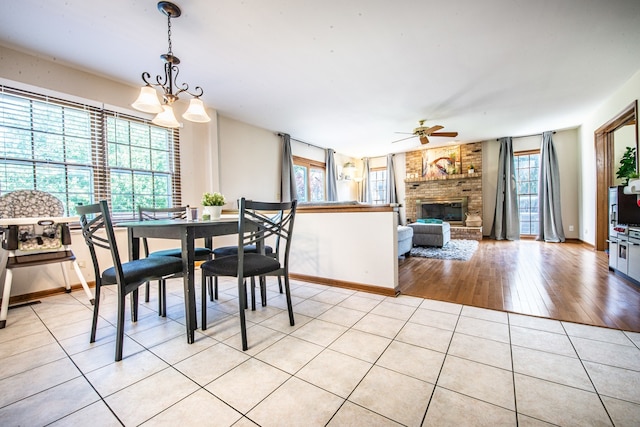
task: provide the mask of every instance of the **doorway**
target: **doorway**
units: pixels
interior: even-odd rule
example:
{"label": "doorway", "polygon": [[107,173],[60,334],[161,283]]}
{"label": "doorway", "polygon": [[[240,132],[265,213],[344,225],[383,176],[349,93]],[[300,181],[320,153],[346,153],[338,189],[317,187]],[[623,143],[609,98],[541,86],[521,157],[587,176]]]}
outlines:
{"label": "doorway", "polygon": [[614,174],[617,167],[615,155],[615,143],[614,132],[623,126],[629,125],[633,125],[635,134],[636,152],[638,146],[637,101],[636,100],[615,117],[594,131],[595,137],[596,169],[596,230],[595,249],[598,251],[603,251],[607,248],[608,230],[608,188],[614,185]]}

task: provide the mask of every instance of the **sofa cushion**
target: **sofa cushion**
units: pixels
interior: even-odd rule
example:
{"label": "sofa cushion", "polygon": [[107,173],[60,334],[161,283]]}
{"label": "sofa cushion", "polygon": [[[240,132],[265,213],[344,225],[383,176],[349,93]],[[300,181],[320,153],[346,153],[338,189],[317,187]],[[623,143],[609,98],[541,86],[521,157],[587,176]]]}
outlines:
{"label": "sofa cushion", "polygon": [[414,231],[411,227],[403,226],[398,226],[397,229],[397,235],[398,241],[402,241],[413,237]]}

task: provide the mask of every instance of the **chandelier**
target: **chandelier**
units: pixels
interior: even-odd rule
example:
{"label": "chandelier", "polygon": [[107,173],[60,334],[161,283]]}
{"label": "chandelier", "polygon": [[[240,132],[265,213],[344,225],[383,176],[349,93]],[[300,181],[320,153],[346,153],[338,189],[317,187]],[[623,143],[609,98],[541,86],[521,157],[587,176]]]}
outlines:
{"label": "chandelier", "polygon": [[[179,73],[178,65],[181,61],[172,53],[171,28],[171,18],[178,18],[181,14],[181,9],[176,5],[167,1],[160,1],[157,5],[158,10],[168,17],[168,52],[160,56],[164,62],[164,75],[157,75],[155,83],[149,80],[152,76],[147,72],[142,72],[142,79],[146,85],[142,87],[139,96],[131,106],[140,111],[157,114],[152,121],[156,125],[173,128],[181,126],[175,116],[172,105],[178,99],[180,94],[185,93],[193,97],[190,101],[189,107],[182,117],[187,120],[194,122],[205,123],[211,120],[205,110],[204,104],[200,98],[203,94],[203,88],[196,86],[194,92],[189,92],[189,86],[186,82],[179,85],[176,80]],[[162,90],[163,103],[160,102],[156,88]]]}

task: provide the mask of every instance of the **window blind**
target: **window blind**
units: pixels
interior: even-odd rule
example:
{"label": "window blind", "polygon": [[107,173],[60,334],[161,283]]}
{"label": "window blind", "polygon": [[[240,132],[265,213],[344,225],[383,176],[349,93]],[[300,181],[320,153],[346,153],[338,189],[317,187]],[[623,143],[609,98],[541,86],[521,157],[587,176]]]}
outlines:
{"label": "window blind", "polygon": [[66,215],[75,215],[75,206],[80,203],[89,205],[103,199],[109,202],[115,219],[135,219],[138,206],[157,207],[179,206],[181,202],[179,142],[179,134],[177,130],[158,127],[143,119],[61,99],[0,85],[0,194],[23,189],[35,189],[53,194],[63,202]]}

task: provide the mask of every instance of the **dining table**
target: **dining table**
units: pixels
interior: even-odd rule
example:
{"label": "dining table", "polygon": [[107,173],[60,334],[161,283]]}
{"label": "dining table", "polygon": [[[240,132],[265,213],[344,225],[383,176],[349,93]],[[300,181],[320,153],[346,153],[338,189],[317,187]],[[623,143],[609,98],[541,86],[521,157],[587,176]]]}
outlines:
{"label": "dining table", "polygon": [[187,340],[189,344],[194,342],[197,325],[195,286],[195,240],[204,238],[206,247],[211,249],[214,236],[238,234],[238,217],[229,216],[211,220],[165,219],[121,222],[116,225],[120,227],[127,227],[128,234],[129,260],[140,259],[140,238],[155,238],[180,240],[182,252],[183,278]]}

